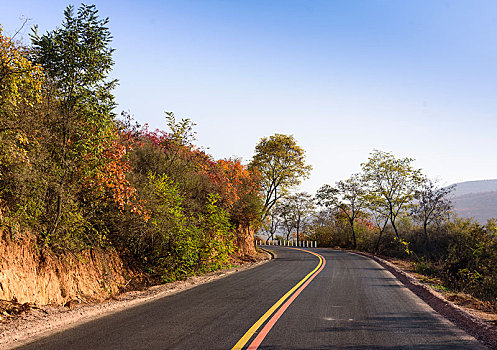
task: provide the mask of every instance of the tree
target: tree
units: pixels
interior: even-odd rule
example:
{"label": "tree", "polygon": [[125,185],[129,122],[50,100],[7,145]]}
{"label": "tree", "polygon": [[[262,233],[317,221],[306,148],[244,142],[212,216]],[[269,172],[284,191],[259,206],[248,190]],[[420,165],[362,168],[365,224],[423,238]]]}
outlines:
{"label": "tree", "polygon": [[339,209],[346,216],[351,229],[354,249],[357,247],[357,242],[355,228],[355,222],[364,207],[366,200],[362,178],[358,174],[354,174],[348,179],[344,181],[337,181],[335,188],[324,184],[318,191],[316,197],[319,204],[328,207],[333,207]]}
{"label": "tree", "polygon": [[274,239],[274,235],[283,223],[279,212],[278,211],[279,208],[277,204],[276,206],[271,209],[266,219],[267,221],[261,226],[263,226],[263,230],[267,233],[270,238],[270,239]]}
{"label": "tree", "polygon": [[[40,185],[38,164],[45,164],[44,160],[45,152],[41,139],[45,134],[45,127],[40,109],[43,104],[43,94],[45,83],[44,73],[40,66],[29,60],[29,48],[25,47],[4,34],[0,25],[0,206],[5,218],[22,217],[23,224],[29,222],[30,229],[36,225],[37,218],[43,203],[43,191]],[[8,221],[4,219],[2,225],[13,227],[4,223]]]}
{"label": "tree", "polygon": [[389,219],[389,213],[384,206],[381,205],[381,203],[369,202],[368,205],[368,210],[372,221],[374,225],[378,230],[378,238],[375,245],[375,253],[379,252],[379,248],[382,236],[387,226]]}
{"label": "tree", "polygon": [[40,36],[34,28],[31,38],[33,45],[33,60],[42,67],[47,79],[46,100],[51,107],[44,117],[46,125],[51,131],[52,139],[47,145],[51,159],[50,163],[52,179],[48,183],[46,199],[48,228],[46,232],[47,236],[56,235],[61,222],[65,222],[67,227],[88,227],[88,218],[92,217],[98,219],[100,198],[112,197],[121,209],[134,195],[134,189],[130,187],[124,175],[128,169],[125,160],[126,150],[119,142],[119,136],[113,111],[115,105],[112,91],[118,81],[108,79],[113,63],[110,32],[107,26],[109,18],[99,19],[95,5],[81,5],[75,14],[72,6],[67,7],[64,13],[65,18],[61,27]]}
{"label": "tree", "polygon": [[286,231],[286,238],[288,240],[293,229],[295,229],[296,237],[298,241],[306,221],[306,218],[314,211],[314,203],[311,195],[305,192],[299,192],[285,197],[284,198],[279,206],[279,213],[282,221],[282,225]]}
{"label": "tree", "polygon": [[293,209],[293,204],[287,197],[283,197],[273,208],[277,215],[280,221],[279,227],[284,231],[284,236],[287,241],[290,240],[290,237],[295,227],[295,219]]}
{"label": "tree", "polygon": [[406,158],[398,159],[389,153],[376,150],[371,153],[367,163],[361,163],[362,169],[367,186],[367,195],[369,202],[373,203],[387,213],[397,238],[401,239],[396,225],[396,220],[400,214],[408,208],[412,203],[416,196],[416,190],[422,181],[421,171],[412,167],[413,158]]}
{"label": "tree", "polygon": [[277,201],[288,192],[288,190],[300,184],[302,179],[308,177],[313,167],[305,164],[305,151],[297,145],[296,141],[292,135],[276,134],[268,138],[264,137],[256,146],[255,150],[255,154],[249,166],[260,174],[261,180],[261,188],[263,199],[263,204],[261,210],[261,221],[264,222],[270,211]]}
{"label": "tree", "polygon": [[[33,105],[40,103],[42,98],[42,87],[45,80],[41,67],[35,64],[26,58],[28,51],[10,37],[2,35],[2,29],[0,25],[0,145],[0,182],[9,171],[17,172],[11,167],[17,163],[29,163],[28,151],[30,143],[34,142],[34,136],[38,117],[32,113]],[[0,192],[2,192],[0,184]]]}
{"label": "tree", "polygon": [[438,187],[437,182],[430,179],[424,178],[421,183],[415,194],[417,202],[412,208],[413,217],[422,223],[425,239],[425,250],[428,244],[429,238],[427,228],[433,221],[447,216],[447,213],[451,210],[452,206],[450,199],[448,197],[455,188],[455,185],[447,187]]}
{"label": "tree", "polygon": [[42,97],[42,85],[45,81],[42,69],[27,58],[28,51],[9,37],[2,34],[2,28],[0,25],[0,122],[0,132],[18,129],[18,123],[22,121],[19,114],[19,109],[22,104],[31,105],[35,102],[40,102]]}

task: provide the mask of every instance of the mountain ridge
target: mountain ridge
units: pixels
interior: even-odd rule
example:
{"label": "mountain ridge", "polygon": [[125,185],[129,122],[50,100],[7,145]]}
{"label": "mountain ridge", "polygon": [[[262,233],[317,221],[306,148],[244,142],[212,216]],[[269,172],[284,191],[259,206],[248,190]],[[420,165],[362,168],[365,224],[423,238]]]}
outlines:
{"label": "mountain ridge", "polygon": [[479,223],[484,224],[491,218],[497,218],[497,179],[491,179],[489,180],[483,180],[469,181],[453,184],[455,185],[455,189],[451,197],[454,212],[461,217],[475,218]]}

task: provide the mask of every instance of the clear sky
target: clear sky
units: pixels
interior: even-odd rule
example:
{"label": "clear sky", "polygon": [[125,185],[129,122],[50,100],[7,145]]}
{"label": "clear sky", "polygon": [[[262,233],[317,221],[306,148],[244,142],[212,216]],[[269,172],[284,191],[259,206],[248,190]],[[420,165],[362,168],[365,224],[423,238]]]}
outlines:
{"label": "clear sky", "polygon": [[[163,111],[174,111],[178,117],[189,117],[197,124],[197,142],[217,158],[239,156],[248,162],[259,139],[277,133],[292,134],[306,151],[309,163],[314,167],[311,178],[302,185],[303,190],[313,192],[323,184],[346,178],[358,170],[373,149],[391,152],[398,157],[411,156],[428,176],[441,179],[444,183],[497,178],[497,1],[372,1],[316,1],[228,1],[190,0],[166,1],[94,0],[102,17],[109,17],[116,63],[113,75],[121,81],[115,93],[120,110],[129,111],[141,123],[149,123],[151,127],[165,128]],[[21,17],[31,18],[30,25],[38,24],[41,32],[53,29],[62,22],[64,8],[72,2],[55,0],[0,0],[0,23],[7,34],[13,34],[22,22]]]}

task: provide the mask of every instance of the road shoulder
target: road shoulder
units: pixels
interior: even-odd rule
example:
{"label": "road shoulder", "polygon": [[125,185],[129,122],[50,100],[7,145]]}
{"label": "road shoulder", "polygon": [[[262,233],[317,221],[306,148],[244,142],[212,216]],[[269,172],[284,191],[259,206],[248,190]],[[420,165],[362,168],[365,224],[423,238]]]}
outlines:
{"label": "road shoulder", "polygon": [[391,273],[410,290],[438,313],[477,339],[482,343],[493,349],[497,349],[497,326],[488,323],[484,319],[446,299],[443,294],[435,290],[428,285],[419,281],[414,275],[390,262],[380,257],[365,252],[350,251],[354,253],[370,258],[374,260]]}

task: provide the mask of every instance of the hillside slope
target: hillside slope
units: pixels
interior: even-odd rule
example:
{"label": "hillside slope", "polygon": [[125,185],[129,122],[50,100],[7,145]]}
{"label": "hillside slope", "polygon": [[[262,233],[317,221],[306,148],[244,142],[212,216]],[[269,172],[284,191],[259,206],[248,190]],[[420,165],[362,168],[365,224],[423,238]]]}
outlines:
{"label": "hillside slope", "polygon": [[497,179],[493,180],[469,181],[456,184],[456,188],[452,199],[454,206],[454,210],[460,217],[472,217],[479,221],[483,225],[489,218],[497,218]]}
{"label": "hillside slope", "polygon": [[468,181],[455,184],[456,188],[454,194],[456,197],[461,196],[468,194],[475,193],[479,193],[492,192],[497,191],[497,179],[493,179],[491,180]]}

